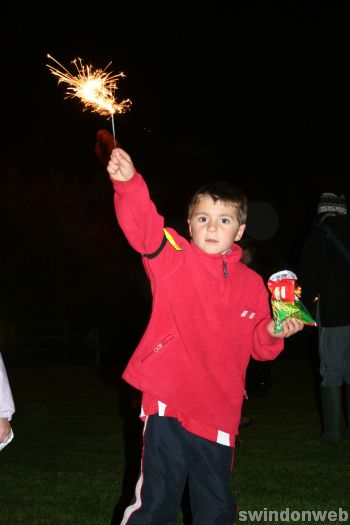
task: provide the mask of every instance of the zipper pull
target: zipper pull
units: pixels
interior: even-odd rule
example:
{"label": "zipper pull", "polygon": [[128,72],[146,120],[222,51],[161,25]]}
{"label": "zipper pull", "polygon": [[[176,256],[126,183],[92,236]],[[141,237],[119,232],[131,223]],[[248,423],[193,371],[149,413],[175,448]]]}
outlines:
{"label": "zipper pull", "polygon": [[224,257],[223,262],[223,270],[224,278],[227,278],[229,274],[228,271],[227,266],[227,262]]}
{"label": "zipper pull", "polygon": [[248,399],[248,395],[246,389],[244,391],[244,397],[247,401]]}

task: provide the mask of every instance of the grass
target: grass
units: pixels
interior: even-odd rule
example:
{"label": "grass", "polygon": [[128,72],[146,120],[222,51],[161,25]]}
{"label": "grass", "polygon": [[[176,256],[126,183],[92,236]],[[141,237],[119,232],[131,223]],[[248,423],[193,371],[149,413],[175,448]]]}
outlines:
{"label": "grass", "polygon": [[[2,525],[110,525],[114,507],[122,493],[125,458],[133,458],[138,465],[138,447],[131,430],[128,435],[129,451],[126,457],[124,449],[123,420],[119,402],[118,373],[112,369],[84,366],[11,366],[8,370],[17,410],[13,420],[14,440],[0,454],[0,521]],[[287,352],[272,364],[272,388],[264,397],[246,400],[243,412],[252,417],[253,423],[241,431],[241,445],[236,451],[231,484],[241,511],[264,510],[336,510],[342,508],[350,514],[349,489],[350,439],[335,446],[319,443],[319,420],[313,390],[313,375],[308,356],[292,355]],[[281,523],[275,520],[270,521],[264,523]],[[345,521],[329,521],[336,524]],[[180,516],[178,524],[183,524]]]}
{"label": "grass", "polygon": [[17,410],[13,420],[15,437],[12,443],[3,450],[1,458],[1,523],[15,525],[19,524],[46,525],[109,524],[113,507],[121,491],[121,483],[124,464],[121,428],[122,424],[118,411],[117,389],[102,378],[99,369],[90,367],[59,367],[40,367],[12,368],[8,370]]}
{"label": "grass", "polygon": [[[349,470],[350,452],[350,440],[345,440],[336,445],[325,444],[319,441],[320,425],[313,387],[313,376],[308,358],[279,358],[273,365],[273,388],[265,397],[253,400],[246,410],[255,422],[241,432],[242,446],[237,450],[233,481],[233,487],[241,510],[257,509],[286,510],[331,510],[346,509],[350,516],[349,494],[350,478]],[[331,523],[345,523],[338,520]]]}

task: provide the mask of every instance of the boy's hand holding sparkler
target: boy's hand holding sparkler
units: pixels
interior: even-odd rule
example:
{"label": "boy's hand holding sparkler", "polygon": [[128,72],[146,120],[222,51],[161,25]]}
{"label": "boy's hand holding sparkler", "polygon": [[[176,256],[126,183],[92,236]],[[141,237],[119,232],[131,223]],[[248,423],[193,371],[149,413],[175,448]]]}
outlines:
{"label": "boy's hand holding sparkler", "polygon": [[120,148],[115,148],[112,152],[107,168],[108,173],[112,180],[121,181],[125,181],[130,180],[134,176],[135,170],[133,163],[129,155],[125,151]]}

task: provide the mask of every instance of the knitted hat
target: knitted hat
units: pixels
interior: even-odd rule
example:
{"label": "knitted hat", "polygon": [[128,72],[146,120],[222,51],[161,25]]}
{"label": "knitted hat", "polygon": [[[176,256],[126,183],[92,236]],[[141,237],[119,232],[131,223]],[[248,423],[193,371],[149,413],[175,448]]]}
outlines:
{"label": "knitted hat", "polygon": [[333,193],[322,193],[319,202],[318,206],[317,213],[324,213],[333,212],[341,214],[347,214],[347,207],[345,198],[344,194],[339,196]]}

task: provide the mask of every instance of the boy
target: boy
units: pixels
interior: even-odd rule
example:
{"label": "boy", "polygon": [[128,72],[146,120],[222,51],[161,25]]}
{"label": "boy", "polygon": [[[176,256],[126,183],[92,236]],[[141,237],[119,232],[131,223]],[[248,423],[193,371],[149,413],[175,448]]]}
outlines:
{"label": "boy", "polygon": [[244,391],[245,373],[250,355],[258,359],[273,359],[283,350],[283,339],[302,329],[304,324],[292,318],[285,322],[283,332],[274,335],[266,288],[261,277],[239,262],[242,254],[241,248],[233,243],[242,237],[245,227],[247,208],[247,199],[240,191],[225,185],[203,188],[196,193],[189,207],[188,221],[191,243],[171,229],[164,229],[164,222],[151,200],[144,180],[135,170],[130,156],[121,148],[113,149],[107,169],[115,189],[115,208],[118,221],[131,246],[142,254],[144,266],[151,283],[153,298],[152,314],[147,328],[123,375],[124,379],[143,393],[141,415],[145,419],[143,456],[140,476],[136,486],[134,502],[126,510],[121,525],[175,525],[187,476],[189,480],[193,525],[232,525],[237,507],[229,489],[234,441],[239,423]]}

